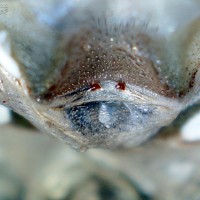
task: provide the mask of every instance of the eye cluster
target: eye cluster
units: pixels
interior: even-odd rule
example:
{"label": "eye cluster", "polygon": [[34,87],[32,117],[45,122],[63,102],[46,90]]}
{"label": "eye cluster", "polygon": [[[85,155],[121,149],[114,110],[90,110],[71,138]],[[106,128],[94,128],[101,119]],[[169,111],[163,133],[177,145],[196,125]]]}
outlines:
{"label": "eye cluster", "polygon": [[[115,88],[121,90],[125,90],[126,88],[126,83],[121,81],[115,85]],[[97,91],[95,90],[101,89],[101,85],[98,83],[93,83],[90,87],[91,91]]]}

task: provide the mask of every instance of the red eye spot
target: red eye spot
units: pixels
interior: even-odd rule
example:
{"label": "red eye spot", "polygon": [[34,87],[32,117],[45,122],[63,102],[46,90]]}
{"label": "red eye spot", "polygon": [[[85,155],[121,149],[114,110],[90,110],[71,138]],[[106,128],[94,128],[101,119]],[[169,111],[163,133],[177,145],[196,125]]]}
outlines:
{"label": "red eye spot", "polygon": [[101,89],[101,86],[97,83],[93,83],[91,86],[91,90],[94,91],[99,90],[97,89]]}
{"label": "red eye spot", "polygon": [[124,82],[120,82],[114,87],[117,89],[121,90],[125,90],[126,88],[126,83]]}

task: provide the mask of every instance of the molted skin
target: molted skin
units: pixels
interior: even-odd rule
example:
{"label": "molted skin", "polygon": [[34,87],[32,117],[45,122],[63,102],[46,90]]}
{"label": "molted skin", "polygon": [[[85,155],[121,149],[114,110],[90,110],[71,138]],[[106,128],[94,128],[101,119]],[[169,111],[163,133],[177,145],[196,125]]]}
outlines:
{"label": "molted skin", "polygon": [[[60,0],[56,5],[53,0],[49,0],[38,5],[33,1],[15,1],[7,2],[8,12],[0,17],[0,67],[0,100],[2,104],[9,107],[25,117],[41,130],[51,133],[73,147],[81,149],[94,147],[113,148],[120,145],[127,146],[134,146],[142,143],[159,131],[161,127],[168,125],[176,118],[181,111],[199,100],[199,45],[199,29],[200,5],[199,1],[181,1],[181,7],[176,10],[176,6],[180,1],[167,3],[172,15],[161,11],[166,5],[166,1],[160,1],[154,9],[147,4],[154,4],[153,0],[146,4],[136,1],[125,1],[122,6],[119,0],[114,1],[87,1],[81,2]],[[185,18],[185,8],[194,11]],[[158,21],[166,16],[166,21]]]}

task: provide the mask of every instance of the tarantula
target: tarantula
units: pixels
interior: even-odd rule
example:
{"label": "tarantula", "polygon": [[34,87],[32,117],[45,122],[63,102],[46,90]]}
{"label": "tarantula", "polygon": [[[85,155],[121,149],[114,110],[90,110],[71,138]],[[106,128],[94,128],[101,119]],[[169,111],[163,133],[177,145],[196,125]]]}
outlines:
{"label": "tarantula", "polygon": [[[154,0],[145,3],[134,0],[118,1],[95,1],[89,0],[85,1],[61,0],[57,1],[49,0],[41,2],[33,0],[14,0],[5,2],[1,8],[0,23],[0,103],[8,107],[28,119],[38,128],[54,135],[75,148],[88,148],[93,147],[112,148],[118,146],[134,146],[142,143],[159,131],[161,127],[169,125],[178,116],[180,112],[199,100],[200,56],[200,5],[199,1],[179,1],[174,2],[160,1],[153,8]],[[161,10],[165,6],[165,10]]]}

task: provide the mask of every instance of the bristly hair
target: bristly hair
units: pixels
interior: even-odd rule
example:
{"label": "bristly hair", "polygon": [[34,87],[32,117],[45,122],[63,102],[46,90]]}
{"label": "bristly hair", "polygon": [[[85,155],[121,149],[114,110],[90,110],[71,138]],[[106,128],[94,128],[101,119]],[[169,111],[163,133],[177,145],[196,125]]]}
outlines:
{"label": "bristly hair", "polygon": [[151,21],[151,16],[147,17],[145,21],[140,21],[135,18],[136,17],[131,17],[125,21],[126,20],[117,20],[119,21],[114,20],[110,14],[109,15],[105,13],[104,14],[97,16],[91,14],[89,18],[91,19],[87,22],[87,26],[90,26],[91,30],[93,30],[92,29],[101,31],[102,34],[106,36],[109,36],[118,37],[123,34],[124,35],[128,35],[133,37],[140,33],[145,34],[150,36],[153,35],[157,35],[158,29],[159,31],[159,26],[154,26],[156,27],[149,26],[149,25]]}

